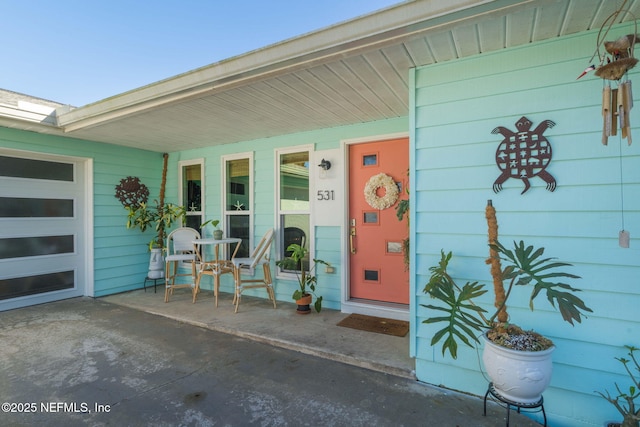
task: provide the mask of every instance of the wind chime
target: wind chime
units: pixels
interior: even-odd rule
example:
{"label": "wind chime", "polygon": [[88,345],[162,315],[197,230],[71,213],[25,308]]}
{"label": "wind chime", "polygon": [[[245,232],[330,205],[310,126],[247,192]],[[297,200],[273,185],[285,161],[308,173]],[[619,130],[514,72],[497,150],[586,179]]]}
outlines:
{"label": "wind chime", "polygon": [[[638,61],[633,55],[635,43],[639,41],[636,34],[629,34],[611,42],[603,42],[608,55],[602,56],[607,63],[597,68],[595,74],[603,79],[604,85],[603,89],[602,102],[603,127],[602,140],[603,145],[607,145],[609,136],[617,136],[617,124],[619,123],[621,138],[627,139],[629,146],[632,141],[630,126],[630,111],[633,106],[632,84],[628,78],[627,71],[635,66]],[[612,81],[617,81],[617,88],[612,88]]]}
{"label": "wind chime", "polygon": [[[618,122],[621,138],[627,139],[629,146],[632,141],[630,127],[630,111],[633,106],[632,86],[627,73],[631,69],[639,62],[634,56],[635,43],[640,42],[640,35],[637,34],[637,30],[632,34],[625,35],[613,41],[604,41],[616,18],[621,13],[621,9],[617,9],[605,22],[601,28],[598,37],[596,51],[592,59],[597,55],[599,59],[599,66],[595,70],[595,75],[603,79],[602,111],[603,121],[602,143],[607,146],[609,137],[618,135]],[[606,53],[601,54],[600,50],[602,46]],[[615,81],[617,88],[612,87]]]}
{"label": "wind chime", "polygon": [[[625,0],[619,8],[605,20],[598,34],[595,52],[590,62],[597,56],[599,60],[599,66],[591,65],[577,79],[582,77],[590,71],[595,70],[595,75],[603,79],[602,108],[603,123],[602,144],[608,145],[609,136],[617,136],[619,127],[620,139],[626,139],[629,146],[632,142],[630,116],[630,112],[633,106],[632,85],[627,73],[639,62],[634,56],[635,43],[640,43],[640,35],[637,30],[637,22],[634,15],[634,33],[622,36],[613,41],[605,41],[609,32],[621,13],[632,15],[630,11],[624,9],[628,0]],[[619,233],[619,245],[624,248],[629,248],[630,233],[624,229],[624,199],[622,175],[622,149],[620,146],[620,160],[622,229]],[[601,53],[600,48],[604,49],[605,53]]]}

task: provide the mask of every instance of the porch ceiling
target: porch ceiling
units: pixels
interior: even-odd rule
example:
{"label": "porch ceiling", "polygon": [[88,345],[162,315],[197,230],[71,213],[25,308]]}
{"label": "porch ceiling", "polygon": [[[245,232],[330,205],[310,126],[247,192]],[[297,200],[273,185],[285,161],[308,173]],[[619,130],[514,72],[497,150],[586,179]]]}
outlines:
{"label": "porch ceiling", "polygon": [[[408,70],[413,67],[427,65],[599,28],[623,1],[601,0],[418,0],[405,2],[387,9],[273,45],[66,112],[58,111],[58,124],[68,136],[163,152],[197,148],[298,132],[405,116],[408,112]],[[640,0],[628,0],[627,6],[635,16],[640,16]],[[615,22],[631,21],[633,16],[626,14]]]}

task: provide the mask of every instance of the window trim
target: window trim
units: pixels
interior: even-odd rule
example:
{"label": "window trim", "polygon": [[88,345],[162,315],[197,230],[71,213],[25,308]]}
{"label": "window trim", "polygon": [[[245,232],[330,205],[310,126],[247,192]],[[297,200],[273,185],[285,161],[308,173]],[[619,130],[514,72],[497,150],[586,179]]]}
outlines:
{"label": "window trim", "polygon": [[[310,260],[315,257],[315,228],[313,218],[312,196],[311,192],[314,187],[314,172],[312,168],[312,163],[314,156],[314,144],[305,144],[282,148],[278,148],[274,150],[274,174],[275,190],[274,209],[275,213],[274,217],[274,229],[276,230],[275,243],[276,260],[280,259],[280,254],[283,253],[283,248],[281,224],[281,215],[286,214],[307,214],[309,217],[309,234],[307,237],[309,256]],[[302,211],[298,210],[292,211],[282,211],[280,205],[280,190],[281,186],[280,177],[280,156],[284,154],[303,152],[308,152],[309,160],[309,206],[308,211]],[[276,278],[294,279],[297,277],[295,272],[285,272],[278,268],[276,270]]]}
{"label": "window trim", "polygon": [[[199,158],[197,159],[178,161],[178,195],[179,205],[181,205],[184,199],[183,188],[183,169],[187,166],[200,165],[201,171],[201,206],[200,215],[202,224],[205,220],[206,214],[206,186],[205,163],[204,158]],[[185,205],[187,216],[198,216],[196,215],[189,215],[189,207]],[[201,233],[201,229],[196,231]]]}
{"label": "window trim", "polygon": [[[255,215],[254,208],[254,183],[255,179],[254,162],[254,151],[237,153],[221,156],[221,164],[220,171],[221,175],[220,182],[222,183],[221,200],[221,222],[226,228],[227,220],[227,215],[249,215],[249,251],[251,252],[254,248],[254,243],[255,239],[254,232],[254,219]],[[226,170],[226,165],[228,161],[237,160],[249,159],[249,188],[245,190],[249,193],[247,210],[237,211],[226,209],[227,193]]]}

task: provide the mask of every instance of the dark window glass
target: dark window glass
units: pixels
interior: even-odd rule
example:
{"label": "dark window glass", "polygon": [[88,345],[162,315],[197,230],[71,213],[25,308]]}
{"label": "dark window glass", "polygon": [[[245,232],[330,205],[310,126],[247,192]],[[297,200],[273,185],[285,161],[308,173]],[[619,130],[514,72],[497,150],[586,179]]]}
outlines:
{"label": "dark window glass", "polygon": [[49,236],[33,237],[11,238],[0,238],[0,259],[17,258],[24,257],[48,255],[70,253],[74,253],[74,242],[73,235],[65,235],[63,236]]}
{"label": "dark window glass", "polygon": [[376,212],[365,212],[364,215],[363,221],[364,223],[373,224],[378,223],[378,213]]}
{"label": "dark window glass", "polygon": [[0,280],[0,300],[60,290],[74,288],[74,271],[61,272]]}
{"label": "dark window glass", "polygon": [[376,154],[373,154],[369,155],[364,155],[363,158],[363,166],[372,166],[377,165],[377,156]]}
{"label": "dark window glass", "polygon": [[45,218],[59,217],[72,218],[74,215],[74,207],[72,199],[50,199],[28,198],[0,197],[0,217],[5,218],[12,218],[47,217]]}
{"label": "dark window glass", "polygon": [[[297,244],[309,250],[307,239],[309,227],[309,215],[301,214],[303,215],[288,214],[290,215],[282,215],[281,230],[281,241],[283,242],[281,250],[281,257],[283,258],[291,256],[292,252],[286,249],[292,244]],[[310,258],[309,257],[309,252],[307,252],[304,259],[301,260],[295,268],[296,272],[300,270],[302,264],[307,272],[308,271]],[[280,268],[284,271],[294,271],[292,270],[287,270]]]}
{"label": "dark window glass", "polygon": [[226,161],[226,183],[227,187],[226,196],[226,210],[231,211],[246,210],[250,210],[248,189],[251,177],[251,171],[249,170],[250,162],[248,158],[232,160]]}
{"label": "dark window glass", "polygon": [[201,165],[199,164],[194,165],[184,166],[182,170],[183,176],[183,205],[187,207],[188,212],[201,212]]}
{"label": "dark window glass", "polygon": [[379,272],[376,270],[365,270],[364,273],[364,280],[369,281],[378,281],[379,279]]}
{"label": "dark window glass", "polygon": [[[236,255],[236,257],[249,257],[249,242],[250,232],[249,225],[250,219],[249,215],[229,215],[227,218],[228,222],[227,229],[229,237],[239,238],[243,239]],[[229,245],[229,252],[226,256],[230,259],[233,254],[233,250],[235,250],[235,244]]]}
{"label": "dark window glass", "polygon": [[0,156],[0,176],[21,178],[40,179],[46,180],[65,181],[72,182],[74,178],[73,175],[74,169],[73,164],[39,160],[19,158],[15,157]]}
{"label": "dark window glass", "polygon": [[282,154],[280,158],[280,209],[283,211],[298,211],[309,210],[309,152],[294,153]]}
{"label": "dark window glass", "polygon": [[185,226],[188,227],[192,228],[199,232],[202,236],[203,230],[199,229],[202,222],[201,220],[201,216],[187,215],[185,219]]}

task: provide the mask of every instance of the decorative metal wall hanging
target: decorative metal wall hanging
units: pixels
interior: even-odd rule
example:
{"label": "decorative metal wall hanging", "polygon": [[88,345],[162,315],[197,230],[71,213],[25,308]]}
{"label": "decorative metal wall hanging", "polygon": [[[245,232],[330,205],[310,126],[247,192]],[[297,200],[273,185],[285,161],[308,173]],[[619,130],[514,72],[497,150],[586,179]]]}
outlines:
{"label": "decorative metal wall hanging", "polygon": [[149,195],[149,189],[142,183],[138,177],[132,177],[130,176],[125,179],[120,179],[120,184],[115,187],[115,196],[125,207],[130,206],[137,207],[141,203],[146,203]]}
{"label": "decorative metal wall hanging", "polygon": [[552,120],[545,120],[537,126],[535,130],[531,131],[532,122],[524,116],[514,124],[518,130],[514,132],[502,126],[497,127],[492,130],[491,134],[501,134],[504,138],[498,147],[495,157],[496,163],[502,173],[493,184],[495,194],[502,190],[502,184],[509,178],[521,179],[525,186],[522,195],[530,188],[529,178],[537,176],[547,183],[546,190],[553,192],[556,187],[556,180],[546,169],[552,159],[552,149],[550,143],[543,135],[544,131],[556,125]]}

